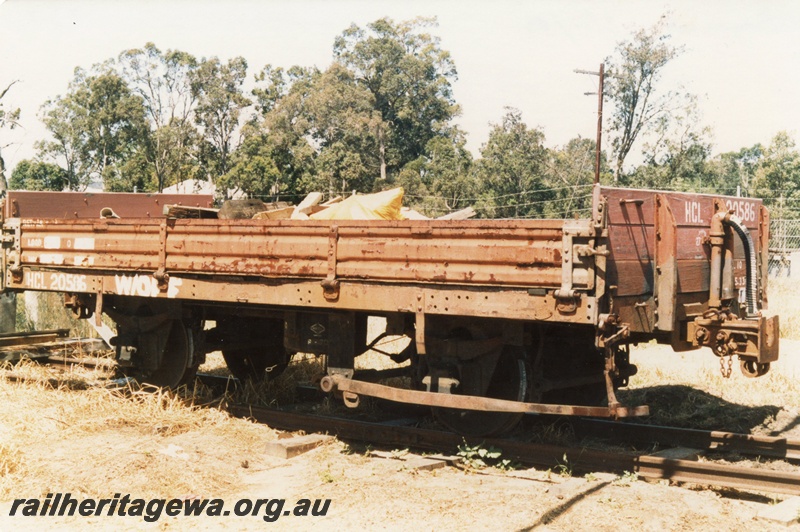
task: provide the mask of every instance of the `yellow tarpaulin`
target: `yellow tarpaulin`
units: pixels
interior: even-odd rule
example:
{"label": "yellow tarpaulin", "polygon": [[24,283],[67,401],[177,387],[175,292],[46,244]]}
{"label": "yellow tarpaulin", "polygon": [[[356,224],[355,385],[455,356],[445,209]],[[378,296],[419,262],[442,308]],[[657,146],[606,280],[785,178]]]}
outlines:
{"label": "yellow tarpaulin", "polygon": [[399,187],[377,193],[351,196],[340,202],[320,212],[310,215],[310,219],[325,220],[375,220],[379,219],[390,220],[400,220],[405,219],[401,212],[404,189]]}

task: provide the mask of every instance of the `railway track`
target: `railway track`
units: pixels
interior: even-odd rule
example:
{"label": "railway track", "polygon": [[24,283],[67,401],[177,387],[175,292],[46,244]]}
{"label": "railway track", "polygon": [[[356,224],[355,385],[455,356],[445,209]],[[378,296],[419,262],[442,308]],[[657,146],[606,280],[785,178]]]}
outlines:
{"label": "railway track", "polygon": [[[525,442],[511,439],[471,439],[449,432],[383,423],[360,421],[337,417],[329,417],[271,409],[249,405],[228,405],[227,410],[236,417],[250,418],[281,430],[331,433],[342,439],[392,447],[404,447],[443,453],[455,453],[460,444],[492,446],[503,451],[503,457],[536,467],[551,468],[565,464],[575,473],[604,471],[615,473],[632,472],[645,479],[689,483],[763,492],[800,495],[800,474],[746,466],[722,464],[715,462],[677,459],[641,454]],[[800,441],[753,435],[576,418],[570,418],[569,422],[578,436],[590,435],[617,442],[690,447],[703,451],[729,452],[794,461],[800,459]],[[78,358],[59,355],[38,358],[39,363],[64,367],[75,365],[112,369],[115,364],[111,360]],[[218,375],[198,374],[198,379],[210,388],[232,391],[240,385],[236,379]],[[301,391],[306,395],[315,392],[307,387]]]}
{"label": "railway track", "polygon": [[671,481],[793,495],[800,495],[800,474],[755,468],[633,454],[534,443],[504,439],[469,439],[449,432],[296,413],[245,405],[231,405],[226,408],[234,416],[252,419],[278,429],[331,433],[342,439],[359,441],[377,445],[408,447],[422,450],[454,453],[459,445],[464,443],[494,447],[501,450],[504,457],[529,465],[547,468],[565,464],[574,472],[592,472],[603,471],[615,473],[632,472],[645,479]]}
{"label": "railway track", "polygon": [[706,451],[715,451],[737,453],[742,455],[766,457],[790,460],[800,460],[800,440],[790,440],[785,438],[718,431],[712,431],[641,424],[581,418],[569,420],[578,436],[591,436],[608,439],[612,441],[647,444],[657,443],[662,446],[684,447]]}

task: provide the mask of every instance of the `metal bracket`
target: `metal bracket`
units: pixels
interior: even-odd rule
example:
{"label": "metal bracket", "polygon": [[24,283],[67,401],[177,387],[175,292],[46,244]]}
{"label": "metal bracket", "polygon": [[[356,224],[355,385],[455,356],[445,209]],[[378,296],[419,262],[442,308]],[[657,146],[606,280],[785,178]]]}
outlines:
{"label": "metal bracket", "polygon": [[166,271],[166,255],[167,233],[167,221],[165,220],[160,224],[159,231],[159,266],[153,276],[157,281],[158,287],[161,292],[168,290],[169,282],[169,277]]}
{"label": "metal bracket", "polygon": [[576,296],[572,283],[573,269],[573,236],[568,230],[563,231],[562,248],[562,279],[561,286],[558,290],[554,291],[554,296],[558,299],[570,299]]}
{"label": "metal bracket", "polygon": [[338,243],[339,236],[338,225],[335,224],[331,226],[329,235],[328,264],[328,272],[326,277],[321,283],[323,290],[323,295],[327,301],[336,301],[339,297],[339,282],[336,278]]}
{"label": "metal bracket", "polygon": [[13,244],[12,248],[5,256],[6,266],[11,274],[11,280],[18,283],[23,281],[23,274],[21,262],[21,228],[18,223],[14,228]]}
{"label": "metal bracket", "polygon": [[427,353],[425,339],[425,315],[421,310],[415,314],[415,341],[417,354],[422,355],[426,355]]}
{"label": "metal bracket", "polygon": [[622,323],[620,324],[613,324],[616,330],[608,336],[601,336],[598,338],[599,347],[604,348],[608,348],[630,337],[630,329],[628,323]]}
{"label": "metal bracket", "polygon": [[320,388],[325,392],[339,392],[343,394],[353,394],[343,398],[348,402],[354,402],[354,396],[362,395],[381,398],[397,402],[438,407],[480,411],[590,416],[597,417],[612,417],[616,418],[649,415],[649,406],[625,407],[618,404],[613,407],[595,407],[572,405],[562,405],[521,402],[477,396],[430,392],[395,388],[389,386],[350,379],[339,375],[327,375],[320,380]]}

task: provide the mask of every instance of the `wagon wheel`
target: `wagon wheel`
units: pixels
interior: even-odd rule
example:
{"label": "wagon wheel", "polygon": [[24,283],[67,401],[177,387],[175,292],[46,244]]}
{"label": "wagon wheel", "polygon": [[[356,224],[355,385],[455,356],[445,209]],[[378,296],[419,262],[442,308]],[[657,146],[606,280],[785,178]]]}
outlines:
{"label": "wagon wheel", "polygon": [[194,378],[198,366],[193,360],[193,352],[194,348],[191,330],[180,320],[173,320],[164,350],[160,367],[139,379],[145,383],[161,387],[176,388],[189,382]]}
{"label": "wagon wheel", "polygon": [[[530,388],[530,372],[524,350],[518,347],[504,346],[498,358],[487,389],[485,391],[476,389],[474,385],[460,384],[453,393],[464,395],[472,395],[526,402]],[[495,435],[509,431],[515,427],[523,417],[523,413],[491,412],[433,407],[432,411],[435,419],[444,426],[455,432],[466,436],[483,437]],[[471,339],[476,337],[474,332],[460,329],[460,339]]]}
{"label": "wagon wheel", "polygon": [[542,346],[546,358],[541,369],[546,380],[557,380],[585,377],[597,377],[597,382],[545,391],[541,398],[542,403],[569,405],[592,406],[602,406],[608,403],[608,393],[603,375],[604,359],[594,345],[594,331],[588,329],[580,330],[569,328],[555,328],[546,333]]}
{"label": "wagon wheel", "polygon": [[251,380],[257,382],[267,378],[271,379],[277,377],[288,367],[289,355],[284,346],[283,337],[283,321],[271,319],[240,318],[221,324],[229,337],[231,345],[222,348],[223,357],[231,373],[240,380]]}

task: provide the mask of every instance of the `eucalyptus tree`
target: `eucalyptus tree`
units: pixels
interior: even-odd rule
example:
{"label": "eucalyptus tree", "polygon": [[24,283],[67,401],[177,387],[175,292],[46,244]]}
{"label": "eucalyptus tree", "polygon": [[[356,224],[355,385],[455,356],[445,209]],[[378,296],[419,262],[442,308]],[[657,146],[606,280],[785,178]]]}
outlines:
{"label": "eucalyptus tree", "polygon": [[750,147],[744,147],[737,151],[720,153],[708,161],[709,172],[713,175],[713,182],[716,191],[722,194],[731,195],[740,194],[746,196],[752,196],[755,192],[754,188],[757,184],[756,173],[760,166],[766,150],[762,144],[758,143]]}
{"label": "eucalyptus tree", "polygon": [[[585,216],[591,206],[591,196],[595,170],[596,144],[595,139],[576,137],[568,141],[564,146],[547,150],[544,172],[545,176],[542,185],[552,197],[552,201],[543,204],[542,213],[548,217],[559,218],[574,216]],[[612,180],[605,152],[601,153],[600,182],[607,182]]]}
{"label": "eucalyptus tree", "polygon": [[[354,190],[367,192],[373,189],[380,171],[380,161],[377,134],[380,124],[380,117],[374,106],[374,98],[370,92],[356,82],[353,73],[338,62],[334,62],[327,70],[321,71],[315,68],[294,67],[286,71],[268,66],[256,77],[262,83],[253,91],[262,114],[246,129],[247,135],[241,151],[252,154],[254,134],[260,139],[259,168],[270,168],[269,158],[285,180],[273,175],[271,191],[301,195],[313,190],[320,190],[332,195],[348,193]],[[237,165],[246,162],[246,158],[239,157]],[[234,174],[240,171],[235,167]]]}
{"label": "eucalyptus tree", "polygon": [[62,191],[66,188],[67,182],[66,171],[56,164],[38,160],[25,159],[17,163],[12,173],[9,183],[9,188],[15,190],[48,191]]}
{"label": "eucalyptus tree", "polygon": [[127,166],[128,161],[136,157],[147,146],[147,124],[142,100],[130,90],[125,82],[108,63],[93,66],[89,72],[77,67],[67,93],[45,103],[42,109],[42,119],[52,138],[36,144],[43,159],[48,158],[61,165],[65,172],[67,188],[74,190],[84,189],[91,181],[112,181],[122,179],[143,182],[146,176],[126,176],[122,174],[135,170]]}
{"label": "eucalyptus tree", "polygon": [[480,184],[473,170],[473,158],[466,146],[466,135],[460,128],[454,126],[429,140],[424,155],[417,160],[406,164],[398,176],[398,183],[406,190],[407,203],[417,210],[432,216],[437,216],[472,206],[480,194]]}
{"label": "eucalyptus tree", "polygon": [[622,176],[624,163],[638,138],[648,133],[659,123],[669,119],[669,114],[674,108],[678,93],[673,91],[659,94],[657,89],[664,67],[683,50],[669,43],[670,35],[664,32],[666,22],[664,18],[650,28],[637,30],[629,40],[620,42],[613,56],[606,59],[606,83],[604,92],[612,107],[610,131],[612,135],[611,143],[614,159],[614,179],[618,180]]}
{"label": "eucalyptus tree", "polygon": [[[21,112],[20,108],[16,108],[6,109],[3,99],[9,91],[19,80],[13,80],[0,92],[0,130],[6,129],[11,130],[19,126]],[[9,146],[3,143],[0,147],[0,192],[7,188],[7,183],[5,173],[6,168],[5,161],[2,154],[3,150]]]}
{"label": "eucalyptus tree", "polygon": [[250,105],[251,101],[243,95],[242,87],[247,73],[247,61],[242,57],[236,57],[223,64],[217,57],[201,60],[196,69],[190,72],[192,87],[197,104],[194,115],[196,124],[200,129],[204,150],[202,150],[205,169],[211,181],[215,181],[218,177],[227,173],[231,166],[230,156],[238,146],[238,135],[240,131],[240,122],[242,111]]}
{"label": "eucalyptus tree", "polygon": [[771,207],[772,216],[776,218],[797,218],[800,214],[800,154],[797,149],[796,142],[788,132],[780,131],[772,139],[770,143],[765,149],[756,169],[753,184],[754,195],[764,199],[765,203]]}
{"label": "eucalyptus tree", "polygon": [[170,184],[195,176],[198,170],[196,156],[197,133],[194,123],[198,92],[193,85],[194,72],[198,69],[198,61],[192,54],[176,50],[168,50],[163,52],[152,43],[147,43],[143,48],[131,49],[122,52],[118,58],[122,74],[134,94],[138,95],[143,101],[150,127],[149,142],[146,161],[152,165],[155,178],[155,188],[159,191]]}
{"label": "eucalyptus tree", "polygon": [[245,130],[245,138],[225,179],[229,183],[240,182],[251,188],[265,189],[243,174],[250,157],[257,157],[259,173],[271,179],[270,193],[299,194],[320,189],[332,195],[355,191],[368,192],[395,184],[401,174],[413,180],[412,188],[422,187],[422,171],[435,138],[443,138],[445,143],[453,142],[451,121],[459,111],[453,100],[451,84],[457,73],[448,52],[442,50],[439,39],[424,31],[435,22],[425,19],[396,23],[389,19],[379,19],[363,29],[353,25],[336,38],[333,49],[334,62],[325,69],[293,67],[286,71],[268,65],[256,75],[257,86],[253,93],[258,114]]}
{"label": "eucalyptus tree", "polygon": [[387,18],[382,18],[362,28],[352,25],[336,38],[334,45],[334,59],[353,73],[355,83],[369,91],[374,99],[374,107],[380,119],[376,123],[377,155],[380,161],[380,179],[386,180],[409,162],[423,155],[429,141],[440,133],[460,111],[453,98],[451,84],[457,77],[456,67],[449,53],[441,48],[440,39],[426,32],[426,28],[437,25],[435,20],[421,18],[397,23]]}
{"label": "eucalyptus tree", "polygon": [[240,190],[251,195],[267,197],[274,200],[288,197],[295,198],[313,189],[317,150],[311,143],[310,123],[305,104],[313,85],[314,78],[320,74],[316,68],[293,67],[287,70],[268,65],[255,75],[257,86],[252,92],[257,112],[242,129],[242,143],[232,155],[230,169],[217,183],[223,188]]}
{"label": "eucalyptus tree", "polygon": [[506,108],[506,113],[502,118],[501,122],[493,125],[486,143],[480,150],[481,159],[476,162],[476,171],[486,197],[481,208],[489,217],[532,217],[541,216],[545,211],[545,205],[554,198],[553,192],[546,187],[548,151],[543,144],[545,136],[540,129],[530,128],[523,122],[521,112],[512,108]]}
{"label": "eucalyptus tree", "polygon": [[[339,63],[333,63],[327,70],[314,77],[313,83],[304,103],[305,111],[308,120],[310,137],[318,148],[316,160],[315,188],[327,191],[331,195],[347,193],[354,190],[366,192],[372,191],[384,165],[380,153],[380,132],[385,126],[375,106],[374,97],[368,90],[356,82],[352,72]],[[376,183],[380,187],[384,183]]]}

